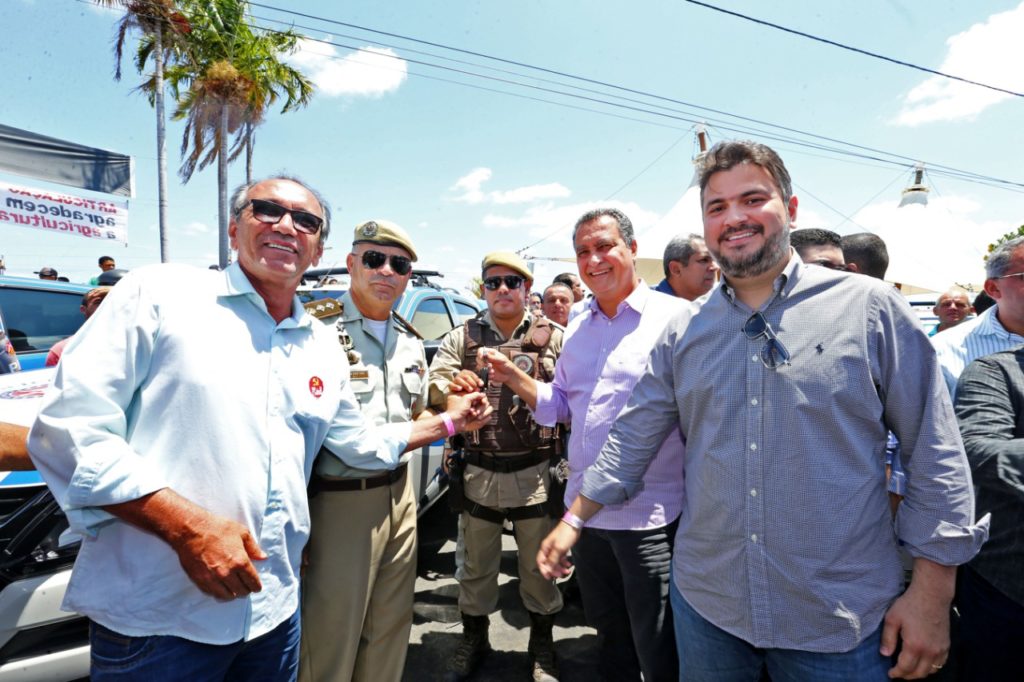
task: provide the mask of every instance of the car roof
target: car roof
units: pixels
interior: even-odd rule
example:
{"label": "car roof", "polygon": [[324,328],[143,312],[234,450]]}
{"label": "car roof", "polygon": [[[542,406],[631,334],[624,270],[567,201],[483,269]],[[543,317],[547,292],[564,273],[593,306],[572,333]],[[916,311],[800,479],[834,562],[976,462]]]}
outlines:
{"label": "car roof", "polygon": [[46,280],[34,278],[7,276],[0,276],[0,287],[31,289],[43,291],[52,291],[82,294],[86,293],[95,287],[84,284]]}

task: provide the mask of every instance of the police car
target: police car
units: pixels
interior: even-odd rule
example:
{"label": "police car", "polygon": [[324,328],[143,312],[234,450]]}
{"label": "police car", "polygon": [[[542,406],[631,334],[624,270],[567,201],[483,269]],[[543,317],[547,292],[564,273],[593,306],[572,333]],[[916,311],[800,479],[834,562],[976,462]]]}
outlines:
{"label": "police car", "polygon": [[[33,370],[43,367],[49,350],[57,342],[72,335],[81,327],[85,320],[80,308],[83,295],[90,290],[89,286],[62,282],[16,277],[0,276],[0,352],[14,350],[20,370]],[[4,373],[4,368],[0,366],[0,373]]]}
{"label": "police car", "polygon": [[[89,668],[88,622],[84,617],[59,610],[78,549],[77,542],[62,547],[58,539],[67,526],[66,518],[44,485],[39,473],[33,472],[0,472],[0,682],[32,682],[46,680],[70,680],[87,677]],[[438,273],[417,272],[395,309],[425,336],[429,360],[443,335],[482,308],[482,303],[463,293],[442,288],[431,281]],[[52,295],[59,291],[69,299],[60,302],[67,314],[53,315],[49,322],[13,327],[19,361],[26,352],[43,356],[28,363],[30,367],[41,366],[50,345],[78,329],[70,326],[72,308],[79,326],[84,319],[77,307],[89,287],[25,280],[17,282],[17,292],[0,301],[15,301],[13,320],[26,321],[31,318],[20,297],[27,296],[30,302],[39,290]],[[54,375],[54,368],[0,375],[0,420],[27,425],[35,418],[39,401]],[[442,440],[423,448],[411,470],[420,502],[420,515],[441,496],[445,487],[438,473],[443,451]],[[347,288],[344,282],[325,283],[332,278],[346,279],[344,271],[312,271],[299,295],[305,301],[341,297]],[[38,305],[58,305],[50,297]],[[62,328],[54,321],[59,318],[67,324]],[[16,278],[0,278],[4,284]]]}

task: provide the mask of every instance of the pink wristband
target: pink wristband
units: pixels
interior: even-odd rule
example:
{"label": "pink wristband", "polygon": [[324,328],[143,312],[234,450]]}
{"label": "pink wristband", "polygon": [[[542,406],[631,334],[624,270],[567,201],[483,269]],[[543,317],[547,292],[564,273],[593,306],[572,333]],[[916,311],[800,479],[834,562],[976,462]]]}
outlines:
{"label": "pink wristband", "polygon": [[454,423],[452,419],[447,412],[442,412],[440,416],[447,430],[448,437],[453,437],[456,433],[456,429]]}
{"label": "pink wristband", "polygon": [[577,530],[582,530],[585,524],[584,520],[567,510],[561,519],[564,522],[568,525]]}

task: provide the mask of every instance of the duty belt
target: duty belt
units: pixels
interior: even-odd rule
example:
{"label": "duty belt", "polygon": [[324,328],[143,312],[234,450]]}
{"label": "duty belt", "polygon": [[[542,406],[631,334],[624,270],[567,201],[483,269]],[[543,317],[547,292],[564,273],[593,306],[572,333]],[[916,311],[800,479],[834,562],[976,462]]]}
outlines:
{"label": "duty belt", "polygon": [[548,515],[547,503],[540,503],[513,508],[502,511],[473,502],[465,507],[464,511],[474,517],[495,524],[503,524],[506,519],[513,522],[521,520],[544,517]]}
{"label": "duty belt", "polygon": [[486,453],[468,451],[464,453],[464,460],[467,464],[471,464],[493,472],[508,473],[523,470],[541,463],[549,461],[552,456],[552,448],[546,448],[522,455],[506,456],[491,455]]}
{"label": "duty belt", "polygon": [[314,474],[308,488],[308,495],[312,497],[323,491],[335,492],[340,491],[354,491],[371,489],[393,484],[401,480],[406,473],[407,465],[403,464],[396,469],[366,478],[327,478]]}

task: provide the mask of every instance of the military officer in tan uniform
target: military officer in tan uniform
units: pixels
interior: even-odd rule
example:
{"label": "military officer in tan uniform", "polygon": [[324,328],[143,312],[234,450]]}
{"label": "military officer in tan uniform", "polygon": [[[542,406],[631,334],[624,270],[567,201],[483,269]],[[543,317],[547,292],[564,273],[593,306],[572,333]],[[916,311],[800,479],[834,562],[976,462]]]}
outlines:
{"label": "military officer in tan uniform", "polygon": [[[408,468],[411,452],[402,456],[397,468],[384,474],[348,467],[335,457],[321,455],[316,462],[310,488],[310,510],[313,529],[308,547],[308,564],[302,589],[302,631],[300,678],[303,682],[366,680],[398,682],[402,676],[411,627],[416,569],[416,502]],[[365,415],[378,423],[414,420],[427,406],[427,367],[422,341],[414,329],[391,309],[406,288],[417,253],[407,233],[395,224],[377,219],[356,227],[352,251],[346,258],[352,285],[341,300],[340,316],[330,303],[310,306],[327,309],[313,312],[339,329],[339,340],[349,353],[351,385]]]}
{"label": "military officer in tan uniform", "polygon": [[[464,562],[459,579],[459,604],[463,622],[463,639],[449,663],[448,680],[461,680],[470,676],[490,649],[488,636],[489,614],[496,609],[503,523],[511,520],[518,546],[520,594],[531,620],[530,651],[535,681],[558,680],[551,630],[554,616],[562,607],[562,595],[553,583],[540,575],[535,559],[540,543],[555,523],[547,506],[551,464],[559,434],[536,424],[528,407],[500,384],[489,384],[485,393],[494,411],[490,424],[476,432],[465,434],[464,501],[460,520],[464,541]],[[562,344],[562,329],[545,318],[531,316],[525,305],[533,277],[523,260],[513,253],[493,252],[485,257],[481,266],[487,310],[444,337],[430,370],[430,405],[442,410],[449,391],[481,390],[478,351],[484,347],[498,348],[529,374],[542,381],[551,381]]]}

